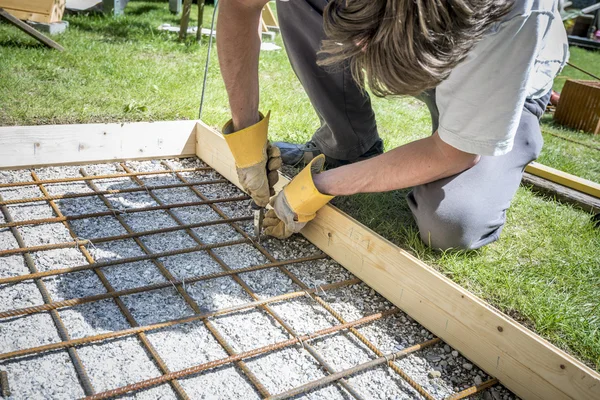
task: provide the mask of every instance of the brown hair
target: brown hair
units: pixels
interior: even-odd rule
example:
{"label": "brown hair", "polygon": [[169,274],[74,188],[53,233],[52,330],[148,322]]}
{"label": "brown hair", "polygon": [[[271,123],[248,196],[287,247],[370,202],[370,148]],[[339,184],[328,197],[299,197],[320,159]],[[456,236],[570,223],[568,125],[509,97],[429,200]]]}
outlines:
{"label": "brown hair", "polygon": [[364,88],[366,79],[375,96],[398,95],[416,95],[427,89],[435,87],[448,77],[453,68],[466,58],[467,54],[482,37],[491,24],[507,13],[512,5],[512,0],[331,0],[324,12],[324,27],[327,39],[322,42],[319,64],[327,67],[348,61],[354,78]]}

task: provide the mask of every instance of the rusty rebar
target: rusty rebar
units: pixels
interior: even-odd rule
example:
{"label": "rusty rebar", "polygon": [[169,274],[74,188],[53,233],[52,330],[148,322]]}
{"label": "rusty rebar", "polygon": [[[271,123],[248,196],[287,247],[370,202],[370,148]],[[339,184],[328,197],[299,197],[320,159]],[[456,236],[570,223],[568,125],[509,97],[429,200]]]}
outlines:
{"label": "rusty rebar", "polygon": [[[76,349],[68,349],[68,353],[74,367],[77,376],[83,388],[84,393],[87,395],[95,393],[95,389],[83,364]],[[50,315],[57,330],[59,336],[61,340],[70,340],[70,335],[60,315],[57,311],[51,311]],[[35,279],[34,281],[43,299],[44,303],[53,303],[51,295],[42,279]],[[37,273],[38,270],[30,254],[24,253],[24,259],[28,269],[32,273]],[[18,244],[21,248],[25,246],[21,233],[14,227],[10,229]],[[12,221],[12,216],[9,211],[7,206],[0,206],[0,210],[4,216],[6,221]],[[0,194],[0,201],[2,197]]]}
{"label": "rusty rebar", "polygon": [[367,316],[345,324],[337,325],[314,332],[265,346],[224,358],[212,361],[174,372],[170,374],[146,380],[86,397],[85,400],[99,400],[118,396],[129,392],[136,391],[161,384],[171,379],[176,379],[185,377],[237,361],[258,356],[270,352],[292,346],[298,343],[302,343],[356,326],[366,324],[381,319],[388,315],[391,311],[386,311]]}
{"label": "rusty rebar", "polygon": [[162,206],[151,206],[138,208],[118,209],[112,209],[105,211],[93,213],[81,214],[58,217],[9,222],[0,224],[0,229],[13,227],[51,223],[56,223],[66,221],[85,219],[104,216],[126,214],[162,210],[195,206],[208,205],[216,203],[234,202],[248,200],[251,198],[245,195],[234,198],[211,199],[206,201],[195,202],[175,203]]}
{"label": "rusty rebar", "polygon": [[1,389],[0,393],[3,398],[8,398],[11,394],[8,377],[8,374],[6,370],[2,370],[1,372],[0,370],[0,389]]}
{"label": "rusty rebar", "polygon": [[45,304],[0,312],[0,319],[33,314],[58,309],[77,306],[88,303],[95,302],[111,298],[120,297],[151,291],[163,289],[175,285],[185,285],[207,280],[219,278],[227,276],[273,268],[283,265],[288,265],[323,259],[327,257],[324,253],[311,256],[252,266],[236,269],[222,271],[204,275],[200,275],[180,280],[176,279],[171,281],[162,282],[118,291],[104,293],[78,298],[69,299]]}
{"label": "rusty rebar", "polygon": [[[52,179],[41,179],[36,182],[32,181],[22,181],[10,183],[0,183],[0,188],[13,188],[25,186],[36,186],[40,184],[59,184],[76,182],[80,181],[112,179],[125,178],[133,176],[164,175],[172,174],[172,171],[162,170],[158,171],[151,171],[128,173],[113,174],[93,175],[86,177],[72,177]],[[184,172],[215,171],[210,167],[198,167],[196,168],[188,168],[172,170],[178,172]]]}
{"label": "rusty rebar", "polygon": [[[217,255],[210,250],[209,253],[214,260],[226,271],[233,271],[234,273],[233,278],[253,300],[259,300],[259,296],[252,290],[238,274],[238,270],[233,270]],[[266,304],[260,307],[265,311],[287,331],[293,338],[299,335],[273,308]],[[333,367],[309,344],[303,344],[306,351],[329,373],[333,373],[334,371]],[[362,395],[349,383],[345,380],[341,379],[340,382],[341,386],[349,392],[352,396],[358,400],[363,400]],[[193,231],[189,231],[190,236],[200,245],[201,241]],[[183,223],[178,218],[174,217],[177,223]],[[221,217],[227,219],[225,215],[220,215]],[[122,164],[123,168],[127,170],[125,165]],[[206,198],[198,196],[204,200]],[[234,221],[229,219],[230,223]],[[176,174],[180,179],[180,175]]]}
{"label": "rusty rebar", "polygon": [[[177,388],[177,379],[228,363],[243,363],[244,359],[268,352],[279,348],[268,349],[253,355],[248,354],[291,341],[296,340],[325,368],[330,375],[272,397],[253,374],[242,366],[243,371],[264,397],[281,398],[307,392],[330,383],[338,382],[359,400],[361,396],[343,379],[354,373],[373,367],[370,363],[377,362],[375,366],[386,363],[425,398],[432,399],[431,395],[404,373],[393,361],[401,352],[385,355],[365,337],[354,328],[359,320],[349,323],[317,294],[322,288],[309,288],[284,266],[290,264],[324,258],[323,254],[292,260],[278,261],[236,223],[252,219],[252,217],[229,218],[216,204],[225,202],[248,200],[247,196],[224,199],[209,199],[194,187],[206,183],[226,183],[224,179],[211,181],[189,182],[178,173],[193,170],[211,171],[210,167],[174,170],[163,160],[168,169],[163,171],[137,172],[129,170],[125,164],[121,164],[127,172],[119,176],[111,175],[90,176],[41,181],[32,170],[33,182],[18,182],[14,184],[0,184],[0,187],[38,185],[45,196],[40,198],[20,199],[4,202],[0,196],[0,207],[13,201],[18,204],[34,201],[47,201],[53,208],[58,218],[23,221],[9,221],[5,224],[0,224],[0,228],[27,225],[40,223],[63,222],[75,241],[56,244],[29,247],[19,244],[20,248],[0,251],[0,255],[21,254],[28,256],[30,252],[69,247],[79,247],[89,261],[90,265],[67,268],[45,275],[33,273],[19,277],[4,278],[0,280],[17,278],[14,282],[30,279],[41,281],[40,277],[93,269],[139,261],[150,260],[158,266],[168,282],[119,291],[111,291],[99,295],[50,303],[39,306],[1,312],[0,318],[46,311],[55,312],[59,308],[112,298],[119,302],[121,296],[173,286],[193,308],[195,314],[189,317],[141,327],[133,324],[130,329],[61,342],[8,353],[0,354],[0,360],[64,348],[73,351],[75,346],[127,335],[142,335],[149,330],[159,329],[200,319],[209,324],[208,318],[256,307],[262,308],[290,333],[293,339],[247,352],[235,354],[218,332],[214,333],[218,341],[229,352],[229,357],[171,373],[151,345],[147,348],[163,372],[162,376],[94,395],[86,392],[87,398],[103,398],[138,390],[161,383],[170,382],[180,397],[187,397],[182,388]],[[268,304],[294,298],[307,294],[341,323],[329,329],[348,325],[338,330],[347,329],[372,351],[379,356],[376,360],[336,373],[318,353],[305,341],[307,336],[317,335],[327,329],[309,335],[299,336]],[[110,209],[111,207],[104,195],[115,193],[99,190],[94,184],[94,179],[108,179],[128,176],[139,184],[140,188],[116,189],[134,192],[146,191],[160,206],[123,210],[112,210],[108,212],[63,216],[52,202],[63,198],[99,196]],[[231,276],[255,301],[238,306],[202,314],[200,309],[186,292],[184,284],[222,277]],[[261,300],[237,274],[259,270],[267,268],[278,268],[304,290]],[[164,257],[204,250],[224,269],[220,272],[181,280],[176,280],[158,259]],[[76,237],[66,221],[113,214],[127,230],[128,234],[94,239],[81,239]],[[147,255],[96,263],[85,248],[86,244],[119,240],[132,237]],[[211,249],[244,243],[253,244],[271,263],[232,270]],[[161,253],[151,253],[139,240],[140,236],[184,230],[197,242],[198,246]],[[120,218],[120,214],[158,210],[166,210],[179,226],[144,232],[135,232]],[[243,236],[241,240],[205,245],[191,228],[227,223]],[[207,204],[224,219],[196,224],[185,224],[170,210],[174,208]],[[177,187],[188,187],[203,201],[166,205],[150,191]],[[77,180],[87,182],[95,193],[75,194],[51,196],[41,184],[46,183],[64,183]],[[146,186],[139,175],[175,174],[183,184]],[[461,399],[484,390],[498,383],[494,377],[478,386],[473,386],[451,396],[447,399]],[[324,291],[362,282],[356,278],[346,281],[323,286]],[[378,314],[387,316],[400,311],[396,308]],[[435,338],[422,344],[437,342],[441,339]],[[216,362],[220,364],[211,367]]]}
{"label": "rusty rebar", "polygon": [[[144,333],[140,331],[138,338],[155,363],[159,370],[164,374],[171,372],[164,361],[157,352]],[[78,246],[80,251],[88,263],[93,267],[92,270],[99,279],[107,292],[114,292],[115,289],[105,276],[104,272],[95,266],[96,261],[84,245]],[[127,321],[133,327],[140,326],[129,309],[120,297],[115,297],[113,300]],[[56,215],[61,218],[62,213],[56,204],[54,200],[50,199],[49,193],[43,184],[38,184],[38,188],[47,199],[46,200]],[[173,379],[169,383],[177,395],[184,400],[189,400],[189,397],[183,388],[177,380]],[[73,239],[78,239],[70,224],[67,221],[63,221],[63,224]],[[31,171],[31,175],[34,181],[40,181],[35,171]]]}
{"label": "rusty rebar", "polygon": [[[80,238],[75,241],[18,248],[2,250],[0,250],[0,257],[10,255],[43,251],[66,248],[78,247],[80,245],[86,245],[90,244],[94,245],[107,242],[140,237],[189,229],[224,224],[228,224],[228,220],[218,219],[220,220],[213,220],[179,226],[174,226],[151,230],[104,237],[86,239]],[[230,221],[239,222],[252,220],[252,216],[231,218]]]}
{"label": "rusty rebar", "polygon": [[223,179],[211,180],[187,183],[185,184],[171,184],[137,187],[131,188],[115,189],[99,190],[98,192],[70,193],[38,197],[24,198],[0,201],[0,205],[13,205],[30,203],[53,200],[61,200],[77,198],[92,197],[100,195],[108,195],[143,192],[150,190],[159,190],[180,188],[214,184],[226,183],[230,182]]}
{"label": "rusty rebar", "polygon": [[492,378],[478,385],[472,386],[460,392],[454,394],[450,396],[446,397],[446,400],[458,400],[466,398],[483,391],[499,383],[498,379]]}
{"label": "rusty rebar", "polygon": [[[270,307],[266,304],[261,307],[273,318],[292,336],[298,336],[297,332]],[[333,369],[317,351],[308,344],[305,348],[316,361],[322,365],[324,369],[331,373],[333,372]],[[238,283],[249,296],[255,300],[260,299],[238,274],[232,276],[236,283]],[[224,271],[231,271],[232,269],[216,254],[210,250],[208,252],[212,259],[216,261]],[[344,388],[358,400],[362,400],[362,396],[345,380],[340,382]],[[191,230],[186,231],[194,240],[199,245],[203,244],[197,234]],[[208,199],[195,188],[192,189],[201,200],[206,200]],[[184,223],[175,215],[171,214],[172,218],[180,225]],[[151,191],[148,192],[159,205],[161,200],[157,198]],[[228,217],[222,213],[218,213],[222,218],[230,221],[230,225],[234,225]],[[177,172],[176,175],[183,183],[187,183]],[[122,168],[130,172],[126,164],[121,163]],[[139,178],[131,178],[139,183]],[[218,212],[220,210],[213,207],[213,210]],[[171,170],[170,166],[167,164],[166,167]],[[163,162],[163,166],[167,163]],[[233,227],[236,228],[237,224]],[[272,261],[277,261],[273,259]]]}
{"label": "rusty rebar", "polygon": [[[399,366],[392,362],[388,362],[388,366],[399,375],[412,387],[427,400],[435,400],[425,389],[402,370]],[[383,356],[383,352],[379,349],[363,335],[354,328],[350,328],[349,331],[378,356]],[[310,296],[321,305],[327,311],[342,324],[346,322],[344,318],[318,296],[315,293]],[[282,266],[280,270],[296,284],[303,289],[309,288],[298,277],[286,268]],[[252,241],[253,246],[272,262],[277,260],[257,241]],[[231,223],[230,225],[245,238],[252,239],[237,223]],[[215,203],[209,206],[219,215],[224,218],[228,217]],[[196,188],[191,186],[191,190],[204,202],[208,198]],[[184,184],[189,182],[178,173],[174,173]],[[169,169],[173,169],[163,159],[162,164]]]}
{"label": "rusty rebar", "polygon": [[211,249],[236,245],[241,244],[247,244],[252,242],[248,239],[238,239],[225,242],[215,243],[199,246],[195,246],[177,250],[161,252],[157,252],[150,255],[144,255],[117,259],[99,262],[71,267],[44,271],[11,277],[0,278],[0,284],[13,283],[45,277],[88,270],[96,268],[112,267],[117,265],[141,261],[152,260],[152,259],[184,254]]}
{"label": "rusty rebar", "polygon": [[[256,376],[243,361],[238,361],[237,365],[264,398],[270,395],[268,390],[259,380]],[[209,331],[225,351],[230,355],[235,355],[236,351],[218,331],[211,321],[204,319],[203,322]],[[181,284],[175,284],[174,287],[191,309],[196,313],[201,313],[202,311],[200,307],[194,299],[190,296],[185,287]],[[151,261],[165,278],[170,281],[174,281],[175,278],[159,259],[153,258]],[[143,182],[136,176],[132,176],[131,179],[142,187],[146,187],[148,195],[161,206],[165,203],[153,193],[151,187],[145,186]],[[95,192],[107,207],[111,206],[109,201],[101,192],[93,181],[87,181],[88,186]],[[116,218],[125,230],[129,233],[134,233],[133,228],[119,215],[115,215]],[[152,251],[138,238],[133,238],[136,243],[144,253],[151,255]],[[167,214],[179,225],[184,225],[175,214],[171,210],[166,210]],[[128,170],[123,162],[121,166],[128,173],[132,173],[133,171]],[[81,167],[80,172],[83,176],[87,176],[85,170]],[[197,241],[197,245],[204,245],[204,243]],[[186,232],[193,232],[190,228]]]}
{"label": "rusty rebar", "polygon": [[[427,400],[434,400],[434,398],[418,383],[402,370],[399,366],[392,362],[388,362],[388,366],[399,375],[412,387]],[[384,353],[380,350],[370,341],[356,329],[352,328],[348,330],[380,358]],[[341,323],[346,323],[345,319],[315,293],[310,296],[335,318]],[[280,270],[295,283],[303,289],[308,287],[294,274],[285,267],[280,267]],[[253,246],[271,261],[276,259],[258,242],[252,241]],[[251,239],[249,235],[235,223],[230,224],[235,230],[246,238]],[[209,206],[222,217],[227,217],[217,205],[213,204]],[[200,199],[204,200],[208,199],[200,191],[193,187],[191,189]],[[187,183],[187,180],[176,172],[175,174],[183,183]],[[163,160],[163,165],[170,169],[170,166]]]}
{"label": "rusty rebar", "polygon": [[[263,300],[250,302],[214,311],[195,314],[182,318],[141,326],[136,326],[131,328],[94,335],[81,338],[68,340],[10,352],[0,354],[0,360],[10,359],[35,354],[67,348],[72,348],[76,346],[89,344],[104,340],[133,335],[145,332],[152,331],[187,323],[246,310],[258,307],[262,305],[296,298],[306,296],[307,291],[304,290],[271,297]],[[359,279],[356,278],[348,280],[322,286],[325,291],[358,283]],[[389,310],[387,315],[396,312],[393,310]]]}
{"label": "rusty rebar", "polygon": [[318,379],[269,398],[271,400],[279,400],[293,397],[300,394],[307,393],[336,381],[340,379],[383,364],[392,362],[414,352],[433,345],[442,341],[438,338],[434,338],[429,340],[404,349],[400,351],[384,355],[375,359]]}

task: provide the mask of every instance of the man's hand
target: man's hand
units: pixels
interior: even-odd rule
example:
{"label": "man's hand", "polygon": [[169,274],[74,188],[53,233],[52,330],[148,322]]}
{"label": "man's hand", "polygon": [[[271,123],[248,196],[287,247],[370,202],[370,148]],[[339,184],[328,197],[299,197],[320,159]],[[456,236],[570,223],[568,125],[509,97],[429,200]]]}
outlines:
{"label": "man's hand", "polygon": [[273,187],[279,179],[278,170],[282,164],[280,150],[275,146],[270,145],[267,139],[270,113],[266,117],[260,116],[261,120],[256,124],[235,132],[232,120],[226,123],[222,130],[228,145],[234,157],[238,176],[240,183],[244,189],[253,199],[258,206],[265,207],[274,193]]}
{"label": "man's hand", "polygon": [[325,155],[319,155],[310,162],[280,193],[271,200],[271,204],[274,209],[268,211],[263,222],[265,229],[265,234],[281,239],[285,239],[295,233],[299,232],[306,224],[306,223],[316,217],[316,211],[329,202],[334,197],[319,192],[315,186],[313,178],[322,171],[325,160]]}

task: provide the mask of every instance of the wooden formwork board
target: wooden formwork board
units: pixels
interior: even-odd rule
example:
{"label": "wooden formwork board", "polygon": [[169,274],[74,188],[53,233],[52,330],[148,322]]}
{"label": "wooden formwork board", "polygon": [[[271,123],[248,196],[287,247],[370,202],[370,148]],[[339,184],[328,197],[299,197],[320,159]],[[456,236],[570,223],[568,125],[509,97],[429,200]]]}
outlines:
{"label": "wooden formwork board", "polygon": [[600,199],[600,184],[564,172],[532,161],[526,168],[525,171],[532,174],[546,179],[550,181]]}
{"label": "wooden formwork board", "polygon": [[[414,257],[329,204],[319,211],[316,218],[303,229],[302,234],[310,241],[425,327],[455,348],[523,399],[600,399],[600,374],[559,349]],[[0,127],[0,169],[30,166],[45,166],[119,160],[196,155],[232,182],[239,186],[232,157],[222,136],[201,122],[191,121],[170,122],[19,127]],[[283,176],[278,186],[283,186],[288,180]]]}

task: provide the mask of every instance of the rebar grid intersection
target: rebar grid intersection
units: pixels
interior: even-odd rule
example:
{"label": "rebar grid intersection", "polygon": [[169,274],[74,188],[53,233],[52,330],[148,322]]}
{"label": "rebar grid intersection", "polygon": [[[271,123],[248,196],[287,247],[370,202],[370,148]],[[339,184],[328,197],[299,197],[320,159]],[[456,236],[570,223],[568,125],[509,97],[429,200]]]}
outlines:
{"label": "rebar grid intersection", "polygon": [[[251,217],[230,218],[217,204],[247,200],[247,196],[219,199],[209,199],[197,188],[206,185],[224,183],[222,178],[191,183],[180,173],[212,170],[208,167],[181,169],[174,169],[163,160],[164,171],[135,172],[124,163],[119,164],[126,173],[98,176],[88,175],[82,167],[80,178],[42,180],[32,171],[33,182],[17,182],[13,184],[0,184],[0,188],[6,188],[36,185],[44,195],[33,200],[47,202],[55,213],[55,218],[13,222],[6,205],[29,203],[28,198],[5,201],[0,198],[0,202],[6,221],[0,228],[10,228],[14,234],[17,226],[34,225],[52,222],[61,222],[71,234],[73,242],[41,246],[26,246],[21,239],[18,249],[0,250],[0,256],[22,253],[27,260],[31,252],[70,247],[78,248],[88,261],[88,265],[49,271],[57,271],[46,275],[30,268],[30,274],[12,279],[0,279],[0,284],[31,279],[41,282],[42,276],[59,275],[84,270],[91,270],[100,278],[107,292],[101,295],[55,302],[44,296],[45,305],[1,312],[0,318],[46,311],[55,313],[57,309],[112,298],[130,324],[130,329],[74,340],[62,335],[61,342],[22,351],[0,354],[0,360],[62,348],[68,349],[71,354],[76,352],[75,346],[127,335],[137,335],[161,372],[162,376],[101,393],[95,393],[82,365],[78,368],[74,356],[72,359],[86,395],[90,398],[105,398],[168,382],[180,398],[189,398],[176,379],[229,363],[236,363],[262,397],[285,398],[308,392],[335,382],[356,399],[363,396],[344,379],[350,375],[385,363],[423,397],[429,399],[434,398],[399,368],[394,362],[396,358],[439,342],[437,338],[414,346],[403,353],[384,354],[354,327],[382,318],[400,311],[394,308],[388,312],[348,322],[325,301],[318,292],[351,285],[361,282],[356,279],[320,288],[310,288],[285,266],[325,257],[321,254],[295,260],[279,261],[262,245],[247,233],[238,223],[248,221]],[[229,355],[226,359],[213,361],[181,371],[171,372],[147,339],[144,332],[187,322],[200,319]],[[329,375],[281,394],[272,396],[247,366],[243,360],[299,343]],[[286,331],[292,340],[237,354],[208,318],[250,308],[261,308]],[[195,313],[190,317],[140,327],[119,297],[164,288],[173,286]],[[337,373],[310,344],[309,340],[346,329],[379,358]],[[205,313],[187,291],[185,284],[217,278],[230,275],[254,301],[243,305]],[[306,295],[338,321],[340,325],[308,335],[300,335],[268,304]],[[100,269],[101,267],[118,266],[132,261],[149,260],[158,268],[167,282],[133,289],[117,291],[112,287]],[[221,268],[222,272],[180,280],[176,279],[158,258],[190,252],[206,251]],[[238,274],[276,267],[303,290],[262,300]],[[128,233],[124,235],[91,239],[78,238],[68,221],[112,214]],[[133,239],[146,255],[107,262],[96,262],[85,246],[124,238]],[[212,249],[243,243],[251,245],[270,261],[266,264],[233,270]],[[198,245],[184,250],[159,253],[152,252],[139,238],[143,236],[184,230]],[[176,223],[175,227],[139,232],[134,231],[123,218],[122,214],[163,209]],[[104,212],[64,216],[54,200],[92,196],[99,198],[109,209],[108,213]],[[159,205],[115,212],[106,194],[145,192]],[[197,227],[226,224],[232,227],[243,239],[221,243],[204,244],[192,229]],[[188,206],[207,205],[222,219],[198,224],[185,224],[171,209]],[[201,201],[166,205],[153,191],[180,187],[189,188]],[[85,182],[94,192],[83,195],[62,196],[49,194],[43,184],[73,182]],[[95,185],[94,179],[129,178],[140,187],[111,191],[101,190]],[[139,177],[164,174],[175,176],[182,183],[165,185],[146,185]],[[456,399],[471,395],[497,383],[494,378],[451,396]]]}

